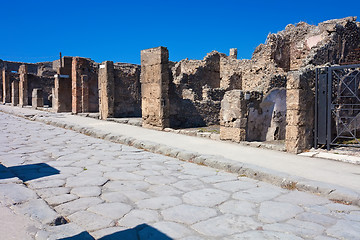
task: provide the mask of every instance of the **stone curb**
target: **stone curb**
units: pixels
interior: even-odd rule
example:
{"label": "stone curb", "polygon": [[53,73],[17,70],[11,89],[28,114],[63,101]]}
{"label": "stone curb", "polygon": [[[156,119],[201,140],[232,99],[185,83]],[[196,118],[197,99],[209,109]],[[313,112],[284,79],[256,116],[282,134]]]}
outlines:
{"label": "stone curb", "polygon": [[109,132],[99,131],[93,128],[86,128],[79,125],[66,124],[57,119],[45,114],[40,114],[28,115],[11,111],[1,111],[3,112],[27,119],[42,122],[46,124],[71,130],[90,136],[130,146],[155,153],[180,159],[181,160],[191,162],[202,165],[237,174],[241,177],[248,177],[257,180],[264,181],[283,188],[291,190],[296,190],[313,193],[327,198],[332,201],[349,205],[353,205],[360,206],[360,193],[349,189],[331,184],[306,179],[299,177],[295,177],[285,173],[272,170],[254,165],[227,159],[221,156],[211,155],[202,155],[196,152],[192,152],[182,149],[175,148],[148,141],[142,141],[131,137],[127,137],[123,135],[116,135]]}

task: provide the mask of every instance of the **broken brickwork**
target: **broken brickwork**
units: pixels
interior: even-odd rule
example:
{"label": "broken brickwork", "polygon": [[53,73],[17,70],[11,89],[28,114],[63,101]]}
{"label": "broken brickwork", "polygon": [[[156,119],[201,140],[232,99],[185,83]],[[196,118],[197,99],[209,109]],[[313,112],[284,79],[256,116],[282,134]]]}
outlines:
{"label": "broken brickwork", "polygon": [[109,117],[141,117],[141,98],[140,75],[140,65],[121,63],[114,63],[110,61],[106,61],[101,64],[99,68],[99,84],[100,110],[100,116],[103,120]]}
{"label": "broken brickwork", "polygon": [[226,92],[222,101],[221,101],[220,124],[220,139],[225,140],[229,140],[237,142],[243,141],[247,140],[248,118],[249,111],[250,107],[258,108],[263,96],[261,92],[257,92],[255,91],[251,92],[247,92],[240,90],[231,90]]}
{"label": "broken brickwork", "polygon": [[169,56],[167,48],[163,47],[158,47],[156,48],[147,49],[141,51],[141,82],[142,104],[142,112],[143,126],[152,128],[161,129],[169,127],[169,110],[170,110],[168,93],[169,89],[169,63],[168,58]]}
{"label": "broken brickwork", "polygon": [[72,113],[93,112],[98,112],[98,79],[96,70],[97,68],[93,66],[93,62],[89,59],[77,57],[72,57],[72,71],[71,75],[72,83]]}

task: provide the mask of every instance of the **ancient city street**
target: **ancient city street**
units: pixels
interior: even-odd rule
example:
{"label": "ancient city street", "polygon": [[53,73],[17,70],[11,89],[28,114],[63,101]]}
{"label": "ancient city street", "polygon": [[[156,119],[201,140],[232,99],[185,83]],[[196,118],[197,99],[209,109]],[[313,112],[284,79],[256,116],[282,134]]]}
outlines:
{"label": "ancient city street", "polygon": [[59,239],[67,237],[81,236],[85,239],[182,239],[292,239],[360,239],[360,207],[340,204],[309,193],[287,190],[270,184],[207,167],[148,152],[131,147],[91,137],[71,131],[9,115],[0,112],[0,206],[9,208],[17,214],[31,218],[34,224],[33,228],[26,229],[29,235],[39,239]]}

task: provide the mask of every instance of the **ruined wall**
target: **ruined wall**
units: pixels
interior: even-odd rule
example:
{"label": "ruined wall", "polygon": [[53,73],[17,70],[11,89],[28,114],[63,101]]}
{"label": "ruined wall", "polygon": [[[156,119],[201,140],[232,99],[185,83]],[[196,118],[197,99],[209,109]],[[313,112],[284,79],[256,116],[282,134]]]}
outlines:
{"label": "ruined wall", "polygon": [[114,66],[114,117],[141,117],[141,97],[140,74],[140,65],[121,63],[115,63]]}
{"label": "ruined wall", "polygon": [[56,79],[52,76],[53,77],[43,77],[31,74],[27,74],[28,87],[27,88],[28,103],[32,103],[32,95],[33,89],[39,88],[42,89],[43,102],[45,106],[51,104],[49,96],[52,95],[52,89],[55,85],[54,80]]}
{"label": "ruined wall", "polygon": [[169,94],[170,100],[170,123],[171,127],[179,128],[180,127],[193,127],[210,125],[219,123],[219,114],[221,106],[221,100],[224,94],[225,90],[220,88],[221,82],[221,59],[227,57],[226,55],[214,51],[206,55],[203,60],[190,60],[186,59],[170,65],[171,79]]}
{"label": "ruined wall", "polygon": [[78,57],[72,57],[72,72],[71,76],[72,82],[72,113],[91,112],[98,112],[99,108],[98,91],[98,64],[95,63],[90,59]]}

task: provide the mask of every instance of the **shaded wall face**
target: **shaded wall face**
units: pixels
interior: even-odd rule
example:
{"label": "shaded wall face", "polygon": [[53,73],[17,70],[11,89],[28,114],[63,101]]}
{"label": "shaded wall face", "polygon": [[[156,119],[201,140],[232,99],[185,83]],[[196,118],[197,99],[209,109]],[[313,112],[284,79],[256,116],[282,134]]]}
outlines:
{"label": "shaded wall face", "polygon": [[52,78],[40,77],[32,74],[28,74],[28,103],[31,103],[32,101],[32,95],[33,89],[38,88],[42,89],[43,95],[43,99],[44,105],[51,105],[50,99],[49,96],[52,95],[52,88],[54,88],[54,78]]}
{"label": "shaded wall face", "polygon": [[127,66],[115,66],[114,73],[114,86],[115,90],[114,95],[114,117],[141,117],[141,97],[140,74],[140,67],[136,65],[129,65]]}
{"label": "shaded wall face", "polygon": [[285,87],[280,89],[275,89],[271,90],[260,104],[258,108],[251,107],[249,110],[248,122],[247,139],[250,141],[264,141],[283,140],[285,139],[286,125],[286,91]]}

